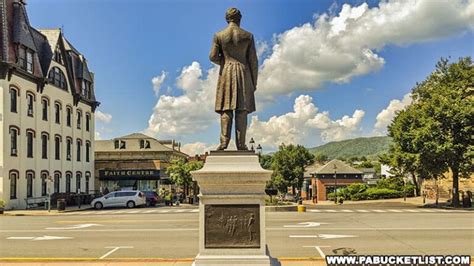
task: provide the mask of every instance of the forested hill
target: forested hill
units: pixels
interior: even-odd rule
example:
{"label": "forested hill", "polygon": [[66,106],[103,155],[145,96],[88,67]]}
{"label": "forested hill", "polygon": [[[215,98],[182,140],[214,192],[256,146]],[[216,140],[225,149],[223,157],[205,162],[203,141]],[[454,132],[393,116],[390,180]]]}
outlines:
{"label": "forested hill", "polygon": [[320,146],[313,148],[308,149],[314,154],[322,154],[327,155],[329,159],[340,158],[344,158],[359,157],[364,156],[368,158],[372,158],[376,159],[378,155],[382,154],[387,152],[391,141],[390,137],[386,136],[380,137],[366,137],[351,139],[340,141],[330,142]]}

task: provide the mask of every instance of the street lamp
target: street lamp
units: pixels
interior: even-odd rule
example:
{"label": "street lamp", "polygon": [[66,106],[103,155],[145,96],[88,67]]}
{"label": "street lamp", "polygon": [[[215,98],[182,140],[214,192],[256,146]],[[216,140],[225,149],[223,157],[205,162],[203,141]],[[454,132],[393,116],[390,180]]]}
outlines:
{"label": "street lamp", "polygon": [[262,146],[259,144],[258,144],[256,149],[258,154],[261,155],[262,151]]}
{"label": "street lamp", "polygon": [[334,192],[335,193],[334,200],[335,204],[337,204],[337,167],[335,163],[333,168],[334,170],[334,181],[335,179],[334,186],[335,187]]}
{"label": "street lamp", "polygon": [[255,142],[253,138],[252,137],[249,143],[250,143],[250,150],[253,151],[254,151],[254,146]]}

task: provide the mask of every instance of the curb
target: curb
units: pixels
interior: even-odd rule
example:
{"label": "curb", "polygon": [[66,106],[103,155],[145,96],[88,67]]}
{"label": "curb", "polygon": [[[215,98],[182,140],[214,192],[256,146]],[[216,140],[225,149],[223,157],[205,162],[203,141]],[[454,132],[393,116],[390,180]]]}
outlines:
{"label": "curb", "polygon": [[[105,262],[103,263],[112,262],[145,262],[143,263],[150,262],[148,263],[157,262],[193,262],[196,258],[108,258],[104,259],[94,258],[0,258],[0,263],[15,262],[28,262],[32,263],[37,262]],[[318,261],[325,261],[325,258],[307,257],[284,257],[276,258],[270,257],[282,262],[289,262]]]}

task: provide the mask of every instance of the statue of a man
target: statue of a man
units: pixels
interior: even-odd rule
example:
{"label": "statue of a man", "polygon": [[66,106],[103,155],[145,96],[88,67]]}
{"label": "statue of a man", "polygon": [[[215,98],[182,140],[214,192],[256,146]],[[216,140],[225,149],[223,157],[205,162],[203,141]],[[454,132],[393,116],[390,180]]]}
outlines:
{"label": "statue of a man", "polygon": [[245,139],[247,126],[247,115],[255,111],[255,101],[254,94],[257,84],[258,66],[258,62],[253,35],[250,33],[240,28],[241,14],[239,10],[235,8],[231,8],[227,10],[225,18],[229,25],[223,30],[215,34],[210,54],[210,60],[215,63],[220,65],[220,69],[216,92],[215,111],[221,115],[221,125],[220,144],[216,150],[223,150],[227,148],[230,140],[233,119],[235,116],[235,133],[237,150],[247,150]]}

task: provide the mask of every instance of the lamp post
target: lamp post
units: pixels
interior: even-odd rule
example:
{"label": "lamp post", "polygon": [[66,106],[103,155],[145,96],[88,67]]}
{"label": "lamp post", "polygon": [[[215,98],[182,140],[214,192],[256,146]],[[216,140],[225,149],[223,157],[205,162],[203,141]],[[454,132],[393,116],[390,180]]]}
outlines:
{"label": "lamp post", "polygon": [[253,138],[251,138],[249,144],[250,142],[250,150],[253,151],[254,151],[254,146],[255,142]]}
{"label": "lamp post", "polygon": [[47,183],[48,200],[48,212],[50,212],[51,208],[51,191],[50,193],[51,189],[51,184],[53,180],[52,176],[48,176],[47,181],[48,185]]}
{"label": "lamp post", "polygon": [[334,170],[334,181],[335,179],[334,186],[334,195],[335,193],[334,200],[335,204],[337,204],[337,167],[335,163],[333,168]]}

